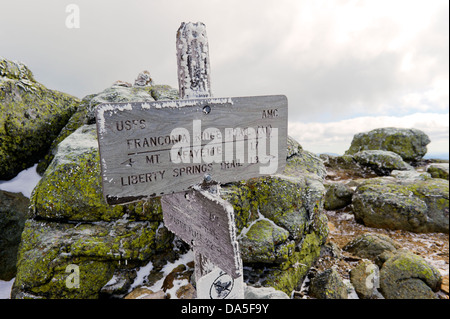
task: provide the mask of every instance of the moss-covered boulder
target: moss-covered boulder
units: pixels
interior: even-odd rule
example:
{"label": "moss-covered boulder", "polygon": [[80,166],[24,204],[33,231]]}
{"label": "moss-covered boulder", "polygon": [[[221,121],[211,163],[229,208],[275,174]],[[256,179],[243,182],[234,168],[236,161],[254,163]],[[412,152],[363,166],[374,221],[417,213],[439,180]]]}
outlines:
{"label": "moss-covered boulder", "polygon": [[425,261],[423,258],[408,251],[400,250],[385,262],[382,267],[380,273],[380,286],[383,296],[388,299],[437,299],[436,293],[439,289],[441,284],[442,278],[438,270]]}
{"label": "moss-covered boulder", "polygon": [[312,279],[309,291],[311,296],[315,298],[322,299],[348,299],[347,287],[343,281],[342,277],[339,274],[335,269],[331,268],[324,271],[318,274]]}
{"label": "moss-covered boulder", "polygon": [[222,186],[221,196],[233,205],[242,258],[246,267],[243,273],[250,283],[257,282],[266,286],[271,286],[288,294],[300,286],[307,272],[320,255],[320,250],[325,242],[328,235],[327,218],[323,211],[325,188],[323,184],[323,179],[326,171],[322,160],[318,157],[297,147],[297,152],[288,158],[286,168],[282,175],[278,175],[258,178]]}
{"label": "moss-covered boulder", "polygon": [[394,152],[402,157],[404,161],[411,162],[420,161],[427,151],[426,147],[430,142],[429,137],[423,132],[417,129],[408,129],[389,127],[387,128],[381,128],[370,131],[369,132],[359,133],[354,136],[349,149],[344,153],[347,155],[352,155],[365,150],[382,150]]}
{"label": "moss-covered boulder", "polygon": [[434,178],[440,178],[449,180],[449,164],[447,163],[431,163],[427,168],[427,172]]}
{"label": "moss-covered boulder", "polygon": [[386,177],[370,179],[360,184],[357,188],[353,197],[353,211],[357,220],[363,222],[366,226],[393,229],[401,229],[416,232],[438,232],[449,233],[449,184],[448,180],[439,179],[417,180],[400,180]]}
{"label": "moss-covered boulder", "polygon": [[[125,260],[131,265],[147,260],[156,250],[156,233],[160,222],[132,222],[123,220],[112,223],[103,222],[79,224],[30,220],[26,224],[22,236],[22,241],[18,261],[18,270],[12,292],[12,298],[49,298],[53,299],[64,298],[98,298],[100,290],[111,278],[115,269],[121,267],[120,260],[123,265]],[[71,273],[67,270],[70,265],[76,265],[79,269],[79,288],[67,284]]]}
{"label": "moss-covered boulder", "polygon": [[29,218],[28,208],[30,203],[29,199],[24,196],[20,193],[13,193],[0,190],[0,280],[8,281],[15,277],[16,271],[17,255],[22,233],[26,219]]}
{"label": "moss-covered boulder", "polygon": [[372,233],[366,233],[358,236],[346,244],[346,245],[343,249],[348,252],[356,256],[363,258],[368,259],[376,263],[381,266],[384,261],[380,256],[384,254],[393,254],[402,246],[388,236],[380,234]]}
{"label": "moss-covered boulder", "polygon": [[326,189],[327,189],[324,202],[324,208],[327,210],[337,210],[345,207],[351,204],[352,200],[353,193],[354,193],[353,189],[344,184],[339,183],[332,184],[326,185]]}
{"label": "moss-covered boulder", "polygon": [[393,170],[413,170],[413,167],[408,164],[404,162],[401,156],[395,153],[390,151],[376,150],[364,150],[366,151],[361,151],[353,155],[353,159],[357,161],[360,165],[365,166],[370,168],[377,174],[381,176],[389,175]]}
{"label": "moss-covered boulder", "polygon": [[[160,92],[160,96],[168,96],[173,90],[166,86],[159,86],[135,88],[122,83],[118,83],[98,95],[91,95],[84,98],[82,104],[55,141],[46,159],[50,162],[40,167],[46,171],[31,195],[30,213],[32,218],[26,223],[19,252],[17,273],[12,298],[97,298],[113,275],[117,276],[125,272],[131,274],[130,279],[136,277],[136,267],[146,264],[157,253],[171,254],[173,247],[173,235],[162,225],[162,212],[159,198],[121,206],[110,206],[105,202],[102,192],[97,136],[93,115],[94,106],[106,100],[118,101],[141,100],[153,100],[152,92]],[[79,288],[68,287],[66,281],[70,273],[66,272],[68,265],[76,265],[79,269]]]}
{"label": "moss-covered boulder", "polygon": [[14,61],[10,61],[0,57],[0,180],[11,179],[21,171],[33,165],[44,158],[54,140],[76,110],[79,103],[78,99],[70,95],[49,89],[35,80],[31,72],[24,64]]}
{"label": "moss-covered boulder", "polygon": [[251,225],[249,230],[240,238],[240,249],[243,262],[258,263],[281,263],[287,260],[290,252],[295,249],[295,245],[293,241],[288,241],[289,233],[288,231],[278,226],[269,220],[262,219],[257,221]]}

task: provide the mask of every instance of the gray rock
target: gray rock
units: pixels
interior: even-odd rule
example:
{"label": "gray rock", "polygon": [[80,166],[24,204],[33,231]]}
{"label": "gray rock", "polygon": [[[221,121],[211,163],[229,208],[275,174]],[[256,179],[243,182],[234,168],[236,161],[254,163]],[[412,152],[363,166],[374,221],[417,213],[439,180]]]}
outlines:
{"label": "gray rock", "polygon": [[350,280],[357,294],[360,299],[371,299],[379,295],[377,293],[377,288],[379,288],[380,275],[378,266],[367,260],[363,260],[355,267],[351,269],[350,274]]}
{"label": "gray rock", "polygon": [[350,148],[344,153],[347,155],[352,155],[364,150],[381,150],[390,151],[396,153],[402,157],[404,161],[411,162],[419,161],[425,155],[427,151],[426,145],[430,143],[429,137],[423,132],[417,129],[407,129],[390,127],[376,129],[369,132],[359,133],[354,136]]}
{"label": "gray rock", "polygon": [[246,286],[245,288],[244,295],[244,299],[290,299],[288,295],[287,294],[272,287],[259,287]]}
{"label": "gray rock", "polygon": [[427,169],[427,172],[430,173],[433,178],[436,178],[449,179],[449,163],[433,163],[429,165]]}
{"label": "gray rock", "polygon": [[286,261],[288,256],[290,255],[289,251],[294,251],[295,247],[295,243],[292,241],[288,241],[289,232],[270,221],[265,219],[261,219],[253,223],[249,230],[239,239],[239,245],[243,261],[250,263],[280,263]]}
{"label": "gray rock", "polygon": [[344,184],[340,183],[334,183],[336,184],[331,184],[327,186],[327,191],[325,196],[324,205],[325,210],[335,210],[343,208],[350,204],[351,204],[354,191],[349,187]]}
{"label": "gray rock", "polygon": [[351,253],[356,256],[369,259],[374,262],[380,265],[380,255],[387,253],[395,253],[401,246],[395,241],[389,237],[385,235],[373,233],[366,233],[359,236],[347,243],[343,249],[346,251]]}
{"label": "gray rock", "polygon": [[44,158],[52,143],[78,107],[79,100],[67,94],[48,89],[43,85],[35,81],[31,71],[22,63],[6,60],[0,56],[0,180],[7,180],[12,178],[21,171],[32,166]]}
{"label": "gray rock", "polygon": [[401,170],[396,170],[392,171],[390,176],[391,176],[399,180],[402,180],[402,183],[411,183],[417,181],[424,181],[429,179],[432,178],[430,174],[425,172],[419,172],[415,170],[399,171]]}
{"label": "gray rock", "polygon": [[13,193],[1,190],[0,191],[0,271],[0,280],[8,281],[15,277],[16,271],[17,255],[22,233],[26,220],[29,216],[28,209],[30,200],[20,193]]}
{"label": "gray rock", "polygon": [[426,262],[423,258],[408,251],[400,250],[386,261],[380,271],[380,283],[381,291],[386,299],[437,299],[436,293],[439,289],[441,284],[442,278],[438,270]]}
{"label": "gray rock", "polygon": [[151,86],[153,83],[151,76],[149,71],[146,70],[140,73],[135,81],[134,86],[144,87],[147,86]]}
{"label": "gray rock", "polygon": [[404,162],[401,156],[393,152],[380,150],[364,150],[366,151],[361,151],[353,155],[353,157],[360,165],[369,167],[380,176],[388,175],[394,170],[413,170],[412,166]]}
{"label": "gray rock", "polygon": [[310,295],[315,298],[320,299],[348,299],[348,290],[346,285],[341,277],[336,270],[332,268],[324,271],[318,274],[311,280],[311,284],[309,290]]}
{"label": "gray rock", "polygon": [[290,158],[291,156],[300,154],[302,151],[303,150],[301,145],[294,139],[292,137],[288,136],[287,143],[287,158]]}
{"label": "gray rock", "polygon": [[353,197],[353,210],[356,220],[362,222],[367,226],[372,227],[395,229],[401,229],[416,232],[438,232],[449,233],[449,181],[441,179],[429,179],[424,181],[418,180],[398,180],[389,177],[372,179],[365,181],[358,186]]}

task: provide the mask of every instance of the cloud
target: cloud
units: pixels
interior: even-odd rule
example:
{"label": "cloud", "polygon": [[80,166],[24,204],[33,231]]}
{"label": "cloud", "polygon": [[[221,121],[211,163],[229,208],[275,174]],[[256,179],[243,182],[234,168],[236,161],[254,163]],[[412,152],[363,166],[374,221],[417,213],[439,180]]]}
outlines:
{"label": "cloud", "polygon": [[414,128],[424,131],[430,138],[431,142],[428,146],[428,153],[449,153],[449,113],[445,114],[427,113],[416,113],[406,116],[388,116],[360,117],[333,122],[324,123],[314,122],[306,123],[289,121],[288,133],[298,141],[307,150],[317,153],[333,153],[342,154],[349,148],[354,135],[361,132],[366,132],[376,128],[387,127]]}
{"label": "cloud", "polygon": [[[449,23],[447,0],[346,1],[312,0],[308,1],[288,0],[167,0],[131,1],[105,0],[87,1],[24,0],[2,2],[2,12],[9,12],[0,18],[0,55],[10,59],[21,60],[29,65],[38,80],[50,88],[70,93],[80,97],[101,91],[117,80],[133,82],[138,73],[146,69],[150,71],[155,82],[177,87],[177,76],[175,50],[175,33],[182,21],[202,21],[206,24],[209,38],[212,73],[212,91],[215,96],[238,96],[284,94],[289,98],[290,120],[294,122],[335,122],[357,116],[402,116],[420,112],[447,113],[449,105],[448,89]],[[66,7],[71,2],[80,6],[81,29],[69,29],[65,27]]]}

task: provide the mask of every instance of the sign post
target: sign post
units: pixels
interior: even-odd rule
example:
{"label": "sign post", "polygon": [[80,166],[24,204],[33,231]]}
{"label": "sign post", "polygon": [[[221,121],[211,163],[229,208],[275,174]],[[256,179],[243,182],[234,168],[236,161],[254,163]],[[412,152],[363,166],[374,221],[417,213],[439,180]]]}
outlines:
{"label": "sign post", "polygon": [[222,98],[212,98],[210,91],[210,70],[208,46],[205,25],[201,23],[183,23],[177,33],[177,51],[180,100],[136,103],[109,103],[98,105],[96,112],[98,137],[102,172],[103,193],[108,204],[123,204],[155,197],[161,197],[164,223],[167,228],[193,247],[195,258],[195,272],[198,298],[243,298],[244,291],[242,265],[236,236],[233,206],[219,196],[220,184],[265,175],[273,175],[285,168],[287,135],[287,100],[285,96],[269,96]]}

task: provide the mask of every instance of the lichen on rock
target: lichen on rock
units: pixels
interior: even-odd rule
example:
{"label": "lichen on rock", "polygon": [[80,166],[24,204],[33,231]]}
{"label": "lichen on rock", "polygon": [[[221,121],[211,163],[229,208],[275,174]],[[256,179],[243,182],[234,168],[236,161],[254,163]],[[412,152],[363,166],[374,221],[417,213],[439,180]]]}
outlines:
{"label": "lichen on rock", "polygon": [[360,165],[369,167],[370,168],[379,175],[388,175],[394,170],[413,170],[412,166],[404,162],[401,156],[393,152],[380,150],[365,150],[354,154],[353,159],[357,161]]}
{"label": "lichen on rock", "polygon": [[365,150],[379,150],[390,151],[396,153],[402,157],[404,161],[411,162],[417,162],[426,154],[427,150],[426,146],[430,143],[429,137],[423,132],[417,129],[408,129],[388,127],[389,128],[381,128],[370,131],[369,132],[359,133],[354,136],[349,149],[344,153],[347,155],[352,155]]}
{"label": "lichen on rock", "polygon": [[367,226],[394,229],[402,229],[414,232],[449,232],[449,185],[448,180],[438,179],[416,180],[400,180],[388,177],[370,179],[360,184],[357,188],[353,197],[353,211],[357,220],[361,221]]}
{"label": "lichen on rock", "polygon": [[439,272],[421,257],[405,250],[399,250],[383,264],[380,273],[380,287],[383,295],[388,299],[437,299],[435,292],[439,290],[442,278]]}
{"label": "lichen on rock", "polygon": [[11,179],[21,171],[42,160],[49,149],[54,138],[56,138],[61,130],[78,107],[79,100],[71,95],[48,89],[40,83],[36,82],[30,70],[22,63],[6,60],[0,56],[0,176],[0,180]]}
{"label": "lichen on rock", "polygon": [[[23,298],[29,296],[51,298],[97,298],[101,288],[111,279],[114,269],[119,268],[119,260],[128,260],[136,262],[147,260],[155,251],[155,232],[159,225],[158,221],[145,223],[120,221],[112,223],[103,222],[92,224],[84,224],[38,221],[30,219],[26,223],[22,236],[22,241],[18,261],[18,270],[12,293],[12,298]],[[70,265],[76,265],[80,268],[79,288],[75,289],[65,284],[69,275],[65,269]]]}

